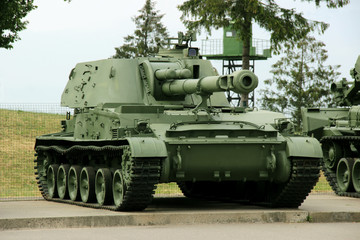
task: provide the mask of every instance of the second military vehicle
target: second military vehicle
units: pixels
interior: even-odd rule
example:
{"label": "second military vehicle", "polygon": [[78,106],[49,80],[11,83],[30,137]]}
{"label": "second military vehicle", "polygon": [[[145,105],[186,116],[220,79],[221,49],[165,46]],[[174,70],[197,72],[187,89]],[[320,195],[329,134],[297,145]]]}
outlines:
{"label": "second military vehicle", "polygon": [[155,57],[128,59],[110,59],[80,63],[71,71],[68,82],[62,95],[61,105],[75,109],[73,116],[67,115],[62,124],[63,131],[37,137],[35,147],[37,157],[35,166],[40,191],[45,199],[91,207],[127,211],[142,210],[151,203],[156,185],[160,183],[177,182],[186,197],[224,200],[237,200],[274,207],[299,207],[318,180],[322,151],[318,141],[310,137],[294,136],[292,124],[283,114],[229,106],[224,92],[229,90],[239,93],[249,93],[257,87],[259,81],[253,72],[246,70],[238,71],[228,75],[218,76],[210,62],[202,59],[197,48],[187,46],[191,35],[180,35],[174,49],[163,50]]}
{"label": "second military vehicle", "polygon": [[324,157],[322,161],[322,169],[330,185],[336,194],[344,196],[355,197],[360,197],[360,105],[360,56],[359,56],[353,69],[351,69],[350,74],[354,81],[349,83],[346,79],[331,85],[331,90],[333,91],[338,108],[314,108],[302,109],[303,125],[304,132],[321,140]]}

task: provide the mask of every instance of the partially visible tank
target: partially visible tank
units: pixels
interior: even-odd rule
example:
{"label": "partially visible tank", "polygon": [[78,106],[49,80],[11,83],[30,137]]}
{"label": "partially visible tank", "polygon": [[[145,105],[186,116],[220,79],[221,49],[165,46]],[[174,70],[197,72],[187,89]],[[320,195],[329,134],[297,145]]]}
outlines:
{"label": "partially visible tank", "polygon": [[304,132],[320,140],[321,142],[324,155],[322,162],[322,168],[328,182],[337,195],[360,198],[360,104],[360,57],[359,55],[354,68],[349,72],[354,82],[350,82],[344,79],[331,85],[331,89],[334,94],[338,108],[302,108],[303,126]]}
{"label": "partially visible tank", "polygon": [[74,116],[68,114],[62,124],[63,131],[38,137],[35,144],[37,177],[40,190],[45,199],[91,207],[127,211],[142,210],[150,204],[157,183],[177,182],[186,197],[225,200],[236,200],[273,207],[299,207],[318,180],[319,174],[319,164],[322,154],[319,142],[315,138],[293,135],[293,124],[280,113],[235,107],[230,107],[224,92],[229,90],[239,93],[249,93],[257,87],[258,80],[253,72],[246,70],[239,71],[219,77],[209,61],[202,59],[197,48],[188,47],[189,35],[180,35],[178,42],[173,49],[163,50],[155,57],[128,59],[110,59],[80,63],[72,70],[61,99],[61,105],[74,109]]}

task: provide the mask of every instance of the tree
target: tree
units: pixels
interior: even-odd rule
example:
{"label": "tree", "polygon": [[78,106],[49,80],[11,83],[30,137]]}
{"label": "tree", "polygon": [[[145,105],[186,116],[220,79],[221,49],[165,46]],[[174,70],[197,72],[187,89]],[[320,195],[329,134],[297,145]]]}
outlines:
{"label": "tree", "polygon": [[300,130],[301,122],[301,107],[326,107],[333,104],[332,94],[330,90],[330,84],[337,79],[340,74],[337,70],[341,65],[330,66],[324,64],[328,57],[327,52],[324,48],[325,44],[317,40],[313,37],[308,36],[299,41],[290,43],[296,48],[286,48],[284,51],[284,56],[279,59],[272,67],[271,73],[273,74],[273,78],[264,81],[266,88],[260,91],[261,98],[260,100],[262,108],[280,112],[291,113],[298,131]]}
{"label": "tree", "polygon": [[[210,34],[212,26],[216,29],[229,26],[231,21],[233,24],[233,29],[241,33],[241,39],[243,43],[243,52],[242,61],[243,69],[249,69],[250,40],[252,37],[251,25],[255,22],[261,27],[265,29],[271,33],[271,37],[272,51],[277,54],[281,48],[281,43],[285,41],[290,41],[293,43],[304,38],[309,32],[316,31],[323,33],[329,25],[323,22],[314,21],[304,18],[301,13],[297,13],[294,9],[288,9],[282,8],[273,0],[188,0],[178,7],[183,13],[181,18],[187,27],[193,30],[198,30],[204,27]],[[302,0],[300,1],[313,2],[318,7],[321,2],[326,2],[327,8],[336,8],[346,6],[350,1],[348,0]],[[247,102],[243,102],[242,105],[247,106]],[[247,99],[247,96],[242,96],[242,98]],[[190,20],[187,18],[191,16]]]}
{"label": "tree", "polygon": [[[22,19],[26,17],[29,12],[37,8],[34,4],[34,0],[0,0],[0,48],[10,49],[14,48],[12,44],[21,39],[18,34],[20,31],[25,30],[28,23],[29,22]],[[63,0],[66,2],[71,2],[71,0]]]}
{"label": "tree", "polygon": [[33,0],[1,0],[0,3],[1,8],[0,9],[0,48],[10,49],[13,48],[13,43],[18,40],[20,40],[18,33],[26,28],[28,21],[24,21],[23,18],[31,11],[37,7],[33,4]]}
{"label": "tree", "polygon": [[117,58],[125,58],[142,57],[154,54],[158,52],[159,48],[165,45],[165,40],[168,36],[167,30],[160,21],[164,15],[159,15],[158,13],[159,11],[154,10],[154,3],[150,0],[146,0],[144,7],[138,12],[141,14],[133,18],[136,25],[136,29],[133,35],[129,35],[124,38],[125,43],[121,46],[119,48],[115,48],[116,54],[112,57]]}

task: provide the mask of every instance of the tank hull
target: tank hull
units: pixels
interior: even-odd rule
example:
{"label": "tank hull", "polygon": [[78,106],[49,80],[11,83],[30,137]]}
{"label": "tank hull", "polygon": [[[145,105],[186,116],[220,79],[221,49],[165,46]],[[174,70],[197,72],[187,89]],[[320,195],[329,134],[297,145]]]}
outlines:
{"label": "tank hull", "polygon": [[[95,133],[96,136],[105,136],[105,139],[94,139],[94,135],[88,133],[89,127],[82,125],[78,129],[66,127],[64,132],[37,137],[35,148],[37,157],[35,161],[36,173],[40,190],[46,199],[92,207],[128,211],[144,209],[151,202],[157,183],[177,182],[184,194],[189,197],[209,199],[243,201],[250,203],[276,207],[298,207],[306,197],[318,180],[320,159],[322,155],[319,143],[314,138],[295,136],[283,136],[275,129],[262,123],[280,115],[268,112],[252,112],[241,114],[224,113],[219,117],[209,121],[187,111],[165,111],[161,114],[148,113],[147,117],[153,120],[144,124],[140,121],[133,121],[139,117],[138,113],[119,114],[116,110],[110,113],[103,110],[95,109],[85,113],[79,113],[71,119],[67,120],[67,124],[84,121],[90,126],[95,125],[90,119],[112,125],[115,119],[125,123],[129,118],[134,125],[132,131],[126,131],[120,125],[116,128],[112,127],[111,131]],[[91,203],[82,200],[82,189],[92,188],[88,186],[81,186],[82,173],[88,168],[92,169],[93,177],[89,181],[102,182],[95,177],[103,171],[109,172],[110,194],[93,190],[95,196],[103,194],[110,201],[101,205],[94,197]],[[76,194],[81,196],[73,199],[64,197],[58,185],[62,181],[67,181],[69,187],[70,176],[61,177],[61,172],[49,173],[49,169],[66,169],[76,165],[80,170],[77,182],[79,189],[65,189],[65,195]],[[116,200],[120,201],[121,197],[116,198],[117,191],[114,186],[120,184],[122,189],[129,189],[132,184],[131,193],[126,198],[126,204],[115,204]],[[55,178],[50,182],[48,176]],[[142,133],[137,132],[143,126]],[[115,178],[127,178],[127,184],[125,180]],[[259,114],[264,117],[258,119]],[[111,129],[105,125],[104,129]],[[174,123],[175,118],[179,123]]]}

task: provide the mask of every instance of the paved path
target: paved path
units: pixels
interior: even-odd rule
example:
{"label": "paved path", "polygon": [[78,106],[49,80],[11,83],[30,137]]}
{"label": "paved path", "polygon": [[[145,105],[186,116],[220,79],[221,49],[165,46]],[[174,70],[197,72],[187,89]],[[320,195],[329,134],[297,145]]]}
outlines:
{"label": "paved path", "polygon": [[360,223],[318,223],[314,224],[306,223],[268,223],[264,224],[260,223],[255,224],[243,223],[235,223],[231,224],[207,224],[185,225],[144,226],[129,226],[105,228],[46,229],[24,230],[16,230],[0,231],[0,240],[40,240],[44,239],[49,240],[65,240],[69,239],[84,240],[100,240],[104,239],[109,240],[117,240],[121,239],[132,240],[185,240],[203,240],[201,239],[211,240],[275,240],[359,240],[360,232]]}
{"label": "paved path", "polygon": [[44,201],[26,201],[0,202],[0,230],[27,229],[99,227],[105,227],[157,225],[192,224],[243,223],[268,223],[281,222],[285,223],[312,222],[360,222],[360,199],[349,198],[332,195],[310,195],[300,207],[299,209],[270,209],[261,207],[244,205],[233,203],[224,203],[193,200],[181,197],[175,198],[156,198],[150,206],[145,210],[141,212],[116,212],[105,210],[94,209]]}

